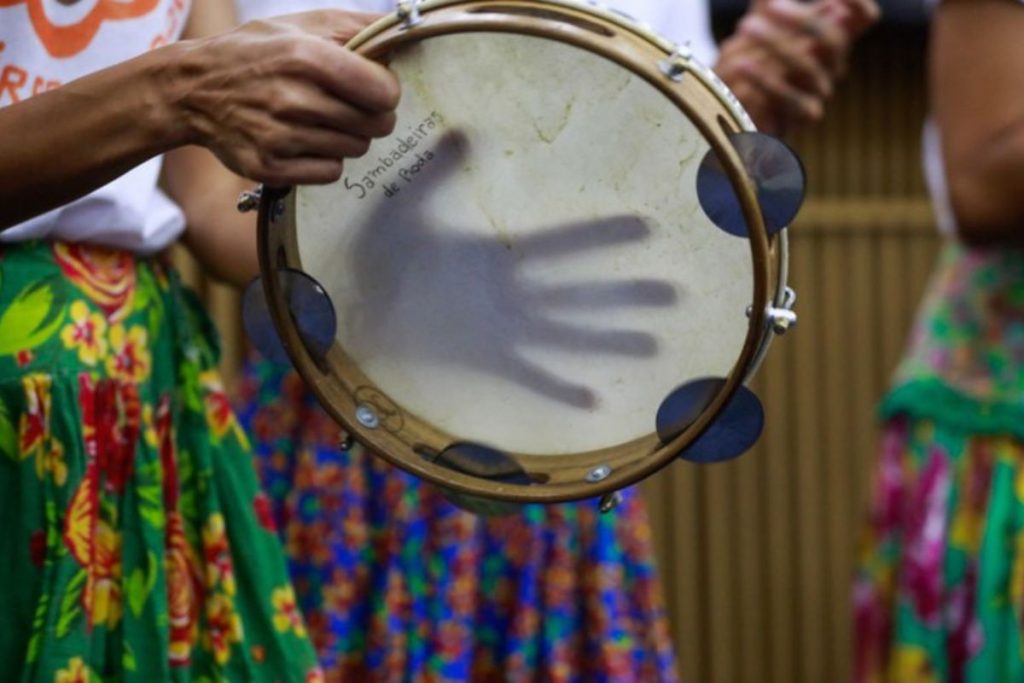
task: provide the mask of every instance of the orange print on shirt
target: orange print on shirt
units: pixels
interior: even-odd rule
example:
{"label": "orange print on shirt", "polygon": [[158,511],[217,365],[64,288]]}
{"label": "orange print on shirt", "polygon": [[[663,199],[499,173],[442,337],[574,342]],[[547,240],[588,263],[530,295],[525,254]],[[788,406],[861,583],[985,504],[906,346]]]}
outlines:
{"label": "orange print on shirt", "polygon": [[152,12],[159,4],[160,0],[56,0],[58,7],[68,7],[91,1],[97,3],[84,17],[75,23],[63,24],[48,17],[43,0],[0,0],[0,8],[26,4],[30,19],[38,37],[52,57],[65,58],[77,55],[89,46],[105,21],[115,21],[136,18]]}

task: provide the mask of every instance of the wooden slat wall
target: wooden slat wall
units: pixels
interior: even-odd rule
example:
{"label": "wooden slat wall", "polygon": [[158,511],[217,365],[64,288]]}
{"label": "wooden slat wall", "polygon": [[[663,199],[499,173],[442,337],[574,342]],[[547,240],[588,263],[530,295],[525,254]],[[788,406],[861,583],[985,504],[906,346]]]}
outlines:
{"label": "wooden slat wall", "polygon": [[796,141],[811,179],[811,199],[791,232],[792,282],[798,293],[799,327],[777,343],[754,384],[769,413],[765,436],[755,450],[733,464],[701,468],[679,463],[647,484],[660,565],[685,682],[694,683],[840,683],[849,679],[851,622],[848,611],[849,582],[875,448],[874,410],[898,357],[938,247],[919,167],[919,132],[926,105],[922,77],[924,41],[919,31],[892,31],[875,37],[859,52],[854,70],[825,124]]}
{"label": "wooden slat wall", "polygon": [[[851,77],[840,93],[827,122],[796,141],[811,177],[811,198],[792,232],[792,282],[799,295],[800,326],[775,346],[755,385],[769,412],[766,433],[757,448],[738,462],[704,469],[678,463],[646,485],[657,542],[657,554],[684,678],[689,683],[840,683],[847,680],[850,662],[848,586],[876,438],[873,410],[898,356],[938,246],[919,169],[919,130],[925,107],[922,71],[924,42],[918,30],[891,30],[875,36],[859,51]],[[184,254],[178,257],[187,279],[202,291],[224,336],[224,369],[230,380],[238,370],[241,341],[236,293],[206,282]]]}

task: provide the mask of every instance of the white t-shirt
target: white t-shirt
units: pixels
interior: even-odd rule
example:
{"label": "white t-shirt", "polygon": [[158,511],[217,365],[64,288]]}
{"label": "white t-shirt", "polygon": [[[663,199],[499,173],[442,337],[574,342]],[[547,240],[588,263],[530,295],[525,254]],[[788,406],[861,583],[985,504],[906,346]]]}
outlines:
{"label": "white t-shirt", "polygon": [[[717,52],[711,29],[708,0],[614,0],[600,4],[619,10],[649,25],[666,38],[678,43],[689,43],[698,59],[710,66],[716,58]],[[245,20],[299,11],[342,7],[346,9],[368,12],[392,12],[396,6],[395,0],[235,0],[241,17]]]}
{"label": "white t-shirt", "polygon": [[[85,75],[126,60],[178,38],[189,12],[190,0],[8,0],[0,6],[0,106],[7,106]],[[0,233],[2,242],[42,238],[89,242],[146,253],[160,250],[177,238],[185,225],[180,209],[156,188],[161,159],[153,159],[83,198]],[[59,159],[60,149],[51,151]],[[0,130],[0,149],[4,133]]]}

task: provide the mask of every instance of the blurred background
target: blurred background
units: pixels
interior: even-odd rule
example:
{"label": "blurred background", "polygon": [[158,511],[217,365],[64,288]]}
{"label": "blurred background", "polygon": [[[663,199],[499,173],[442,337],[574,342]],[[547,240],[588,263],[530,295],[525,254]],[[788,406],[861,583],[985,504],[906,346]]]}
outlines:
{"label": "blurred background", "polygon": [[[734,464],[701,468],[679,463],[646,484],[661,572],[684,680],[688,683],[842,683],[850,678],[849,586],[876,443],[875,407],[897,360],[939,244],[920,172],[920,128],[926,107],[924,72],[925,30],[921,2],[882,2],[886,18],[857,49],[849,78],[843,84],[824,124],[794,139],[809,172],[810,198],[791,232],[791,283],[798,293],[799,327],[777,343],[755,383],[769,415],[765,435],[757,448]],[[184,254],[177,254],[185,274],[209,302],[224,339],[224,369],[229,379],[237,375],[243,343],[234,291],[205,282]],[[727,33],[746,3],[735,0],[715,0],[716,33]]]}

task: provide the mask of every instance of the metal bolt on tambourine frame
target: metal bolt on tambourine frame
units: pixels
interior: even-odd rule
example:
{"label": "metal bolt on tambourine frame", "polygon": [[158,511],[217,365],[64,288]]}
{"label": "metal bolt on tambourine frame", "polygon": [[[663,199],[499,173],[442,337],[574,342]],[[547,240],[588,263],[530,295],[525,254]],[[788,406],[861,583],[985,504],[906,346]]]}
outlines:
{"label": "metal bolt on tambourine frame", "polygon": [[237,201],[236,208],[241,213],[250,213],[258,210],[260,205],[263,189],[263,185],[257,185],[254,189],[245,191],[241,193]]}
{"label": "metal bolt on tambourine frame", "polygon": [[685,74],[689,69],[691,64],[693,55],[692,50],[688,44],[684,44],[678,46],[673,54],[659,63],[660,70],[671,80],[675,82],[680,82]]}
{"label": "metal bolt on tambourine frame", "polygon": [[422,20],[420,12],[420,6],[423,0],[400,0],[396,6],[396,13],[404,28],[410,29],[420,24]]}
{"label": "metal bolt on tambourine frame", "polygon": [[354,445],[354,440],[351,436],[347,431],[343,431],[339,438],[338,445],[339,450],[343,451],[347,451],[351,450]]}
{"label": "metal bolt on tambourine frame", "polygon": [[623,499],[622,493],[619,490],[605,495],[599,500],[599,511],[603,514],[607,514],[612,512],[622,503]]}
{"label": "metal bolt on tambourine frame", "polygon": [[[772,331],[777,335],[781,336],[797,325],[798,317],[794,310],[797,297],[796,292],[791,288],[787,286],[784,290],[782,302],[774,306],[770,305],[766,310],[766,316],[770,323]],[[749,318],[752,313],[752,307],[748,307],[746,313]]]}

